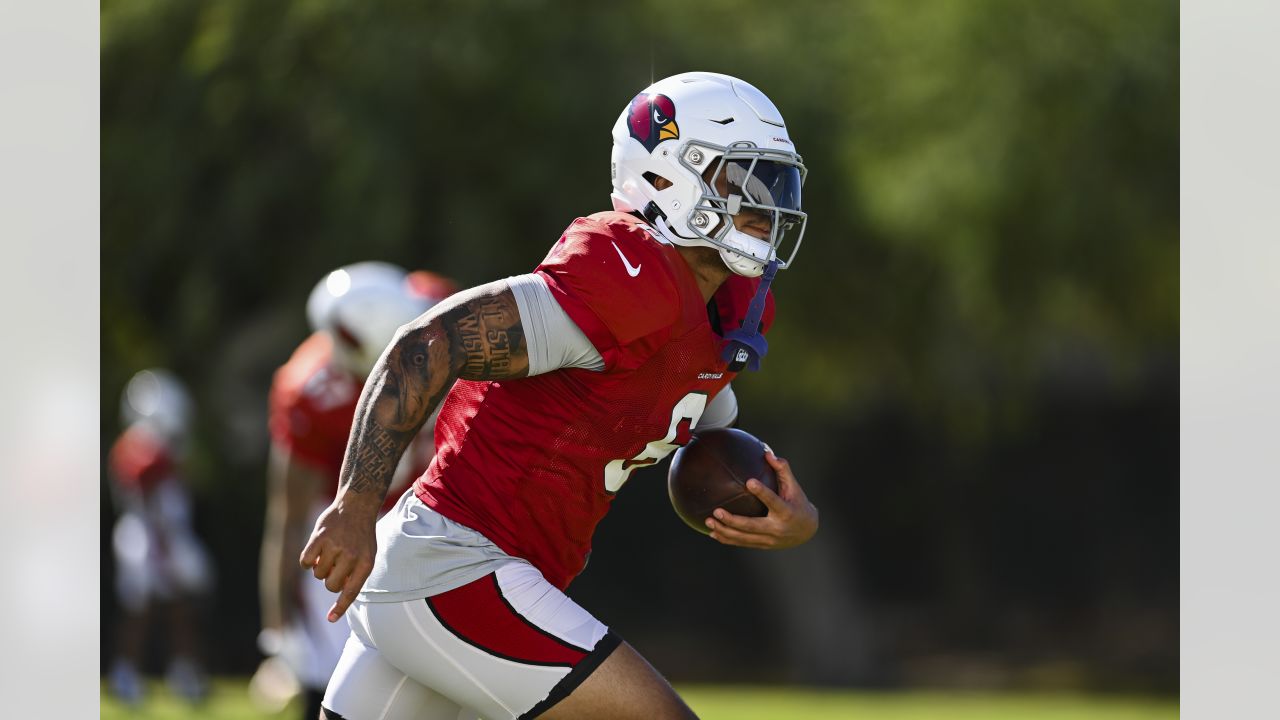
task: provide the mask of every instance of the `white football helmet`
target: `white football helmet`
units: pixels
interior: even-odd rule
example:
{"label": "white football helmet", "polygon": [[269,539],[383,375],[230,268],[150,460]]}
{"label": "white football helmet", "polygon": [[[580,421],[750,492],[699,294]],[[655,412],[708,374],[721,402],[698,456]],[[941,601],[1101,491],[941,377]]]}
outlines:
{"label": "white football helmet", "polygon": [[401,326],[419,316],[442,298],[421,292],[404,269],[388,263],[369,261],[345,266],[328,273],[315,287],[308,298],[307,315],[311,328],[328,332],[332,336],[335,362],[362,379],[366,378],[376,362]]}
{"label": "white football helmet", "polygon": [[167,370],[159,368],[150,368],[136,373],[127,384],[121,398],[121,420],[127,426],[141,423],[170,443],[179,443],[185,436],[190,426],[192,411],[191,399],[183,383],[173,374]]}
{"label": "white football helmet", "polygon": [[[708,246],[718,249],[727,267],[742,276],[759,277],[765,265],[776,258],[780,269],[790,266],[802,240],[807,217],[801,210],[801,189],[806,173],[801,156],[796,153],[779,110],[761,91],[740,79],[716,73],[690,72],[663,79],[649,86],[628,104],[614,125],[612,159],[613,203],[616,210],[641,213],[671,243],[686,246]],[[760,212],[772,222],[768,241],[735,229],[732,217],[744,209]],[[722,175],[728,180],[728,195],[722,197],[715,189]],[[789,236],[795,236],[790,251],[783,257],[780,244]],[[660,176],[673,184],[659,191],[653,182]]]}

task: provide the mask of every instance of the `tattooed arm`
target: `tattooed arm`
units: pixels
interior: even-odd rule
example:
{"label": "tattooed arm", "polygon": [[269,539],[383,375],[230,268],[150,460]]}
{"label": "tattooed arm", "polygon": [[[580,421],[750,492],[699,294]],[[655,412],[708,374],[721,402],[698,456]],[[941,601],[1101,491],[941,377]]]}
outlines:
{"label": "tattooed arm", "polygon": [[401,456],[456,379],[489,380],[525,377],[530,366],[517,304],[505,279],[456,294],[402,328],[371,372],[358,403],[335,499],[318,520],[299,562],[340,596],[329,612],[329,621],[336,621],[353,601],[371,571],[376,545],[373,526]]}

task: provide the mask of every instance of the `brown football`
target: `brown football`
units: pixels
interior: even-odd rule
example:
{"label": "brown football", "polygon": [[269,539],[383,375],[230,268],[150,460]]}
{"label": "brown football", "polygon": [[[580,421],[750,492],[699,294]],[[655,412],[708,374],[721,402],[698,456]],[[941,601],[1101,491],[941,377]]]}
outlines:
{"label": "brown football", "polygon": [[777,493],[777,480],[774,470],[764,459],[765,449],[763,443],[747,432],[736,429],[719,429],[698,433],[690,443],[676,451],[670,466],[668,481],[669,496],[676,513],[692,528],[704,534],[710,533],[704,522],[716,508],[722,508],[734,514],[759,517],[767,514],[767,507],[746,489],[746,482],[753,477]]}

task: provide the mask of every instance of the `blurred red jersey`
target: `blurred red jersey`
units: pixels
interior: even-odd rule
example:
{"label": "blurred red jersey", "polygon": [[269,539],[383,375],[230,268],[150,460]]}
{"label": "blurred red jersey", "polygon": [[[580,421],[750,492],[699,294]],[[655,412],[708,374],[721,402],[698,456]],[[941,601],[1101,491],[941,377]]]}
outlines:
{"label": "blurred red jersey", "polygon": [[[491,382],[458,381],[444,401],[436,429],[437,458],[413,488],[419,499],[445,516],[481,533],[508,554],[528,560],[561,590],[584,568],[595,526],[604,517],[615,495],[635,468],[654,464],[686,442],[708,402],[733,378],[721,356],[723,334],[739,327],[760,280],[732,275],[717,292],[710,312],[690,268],[675,247],[660,240],[636,216],[607,211],[574,221],[537,269],[558,302],[598,350],[606,363],[603,372],[571,368],[513,381]],[[773,320],[773,301],[770,293],[762,321],[762,333]]]}
{"label": "blurred red jersey", "polygon": [[332,340],[326,333],[316,332],[301,344],[286,363],[275,372],[269,396],[269,430],[273,442],[289,451],[293,457],[316,469],[332,480],[326,491],[331,498],[336,489],[356,406],[363,383],[349,372],[333,364]]}
{"label": "blurred red jersey", "polygon": [[[269,428],[272,441],[290,452],[293,457],[314,468],[330,479],[325,491],[326,499],[331,499],[336,492],[346,448],[363,382],[354,375],[333,363],[331,337],[325,333],[317,331],[300,345],[286,364],[275,372],[269,398]],[[429,443],[419,441],[412,444],[383,505],[383,512],[393,506],[409,480],[423,473],[431,457],[432,449]]]}
{"label": "blurred red jersey", "polygon": [[174,475],[176,468],[174,459],[164,441],[141,424],[134,424],[124,431],[109,451],[108,464],[112,480],[122,489],[148,494],[159,484]]}

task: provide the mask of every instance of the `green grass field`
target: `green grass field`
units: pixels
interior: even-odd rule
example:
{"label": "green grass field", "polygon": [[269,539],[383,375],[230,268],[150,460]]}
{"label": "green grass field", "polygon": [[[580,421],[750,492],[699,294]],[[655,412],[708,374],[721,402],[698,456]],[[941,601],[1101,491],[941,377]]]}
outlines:
{"label": "green grass field", "polygon": [[[910,720],[1165,720],[1179,717],[1178,702],[1173,699],[1163,699],[1062,695],[914,692],[881,693],[780,688],[709,686],[680,686],[679,691],[703,720],[834,720],[841,719]],[[101,720],[130,718],[224,720],[295,719],[298,710],[292,708],[277,714],[262,713],[250,703],[244,680],[220,680],[207,704],[196,710],[168,694],[160,685],[153,686],[149,701],[136,710],[125,707],[102,694]]]}

